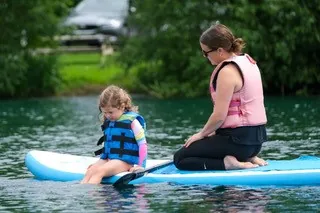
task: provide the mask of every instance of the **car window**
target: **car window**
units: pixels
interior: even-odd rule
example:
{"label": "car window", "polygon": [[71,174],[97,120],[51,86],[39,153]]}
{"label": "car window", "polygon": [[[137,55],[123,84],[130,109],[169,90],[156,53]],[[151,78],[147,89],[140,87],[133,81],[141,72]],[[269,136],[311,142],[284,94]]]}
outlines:
{"label": "car window", "polygon": [[128,11],[128,0],[85,0],[81,2],[76,6],[75,11],[77,13],[116,13],[123,12],[121,13]]}

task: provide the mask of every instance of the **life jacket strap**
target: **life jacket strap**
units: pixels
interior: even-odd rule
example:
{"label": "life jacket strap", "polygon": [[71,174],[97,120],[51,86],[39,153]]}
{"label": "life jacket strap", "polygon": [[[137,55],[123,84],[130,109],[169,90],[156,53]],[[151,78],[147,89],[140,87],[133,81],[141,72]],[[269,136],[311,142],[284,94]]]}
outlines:
{"label": "life jacket strap", "polygon": [[[118,122],[114,122],[114,125],[111,127],[118,128],[127,129],[131,129],[131,123]],[[107,121],[102,125],[101,126],[102,131],[104,131],[108,126],[109,128],[109,126],[111,122],[109,121]]]}
{"label": "life jacket strap", "polygon": [[94,152],[95,157],[96,156],[102,154],[104,152],[104,148],[102,148]]}
{"label": "life jacket strap", "polygon": [[136,144],[137,143],[135,139],[135,138],[125,136],[124,132],[123,134],[122,132],[121,135],[113,135],[112,138],[113,141],[120,141],[122,143],[126,142],[127,143],[132,143]]}
{"label": "life jacket strap", "polygon": [[139,151],[129,150],[118,148],[111,148],[110,151],[111,154],[119,154],[119,156],[126,155],[134,156],[139,157]]}
{"label": "life jacket strap", "polygon": [[[97,146],[101,145],[106,139],[105,135],[101,136],[103,137],[100,137],[97,143]],[[95,151],[94,154],[96,156],[102,154],[104,152],[104,148],[102,148],[100,149]]]}
{"label": "life jacket strap", "polygon": [[101,145],[106,139],[105,135],[104,135],[98,140],[97,145],[97,146]]}
{"label": "life jacket strap", "polygon": [[119,154],[120,158],[121,157],[124,155],[139,156],[139,152],[134,150],[128,150],[124,148],[124,144],[127,142],[132,143],[136,143],[136,140],[134,138],[128,137],[125,136],[125,133],[121,133],[121,136],[113,136],[112,139],[120,142],[120,148],[111,148],[110,151],[111,154]]}

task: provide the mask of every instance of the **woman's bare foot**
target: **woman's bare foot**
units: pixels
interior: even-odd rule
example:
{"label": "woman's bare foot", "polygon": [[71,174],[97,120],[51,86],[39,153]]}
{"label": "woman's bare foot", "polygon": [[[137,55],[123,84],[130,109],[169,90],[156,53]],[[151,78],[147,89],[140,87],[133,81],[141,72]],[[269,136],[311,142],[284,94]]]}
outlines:
{"label": "woman's bare foot", "polygon": [[255,156],[251,158],[250,157],[249,161],[254,164],[256,164],[260,166],[265,166],[269,164],[264,160],[263,159],[256,156]]}
{"label": "woman's bare foot", "polygon": [[226,170],[243,169],[255,168],[259,166],[260,165],[250,162],[240,162],[233,156],[227,156],[224,158],[224,162],[225,168]]}

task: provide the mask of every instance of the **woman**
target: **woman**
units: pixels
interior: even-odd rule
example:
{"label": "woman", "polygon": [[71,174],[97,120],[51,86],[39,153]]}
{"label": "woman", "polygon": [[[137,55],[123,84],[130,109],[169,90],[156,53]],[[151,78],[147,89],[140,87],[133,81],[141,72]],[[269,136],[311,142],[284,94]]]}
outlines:
{"label": "woman", "polygon": [[262,143],[266,141],[266,130],[265,125],[267,121],[265,109],[261,76],[259,69],[255,61],[247,54],[240,54],[245,44],[241,38],[235,38],[231,31],[225,26],[221,24],[217,24],[212,26],[203,33],[200,38],[200,45],[204,56],[209,60],[212,65],[217,65],[211,76],[210,83],[210,92],[214,106],[213,112],[202,130],[188,138],[183,147],[174,154],[174,163],[177,168],[183,170],[226,170],[252,168],[267,165],[267,163],[256,155],[261,151]]}

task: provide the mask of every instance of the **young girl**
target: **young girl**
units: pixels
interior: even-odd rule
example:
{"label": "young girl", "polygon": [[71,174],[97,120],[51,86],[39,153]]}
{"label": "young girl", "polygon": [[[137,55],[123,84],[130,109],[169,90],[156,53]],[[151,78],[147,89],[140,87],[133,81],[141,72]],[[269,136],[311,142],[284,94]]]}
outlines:
{"label": "young girl", "polygon": [[[101,94],[99,98],[99,109],[102,115],[103,125],[101,126],[104,134],[104,147],[101,151],[100,159],[95,163],[89,166],[85,175],[81,183],[98,184],[101,182],[102,178],[112,176],[125,171],[133,171],[145,167],[147,156],[147,143],[145,135],[145,121],[143,117],[137,113],[138,107],[133,105],[129,94],[123,89],[113,85],[106,88]],[[135,167],[134,165],[139,165]]]}

